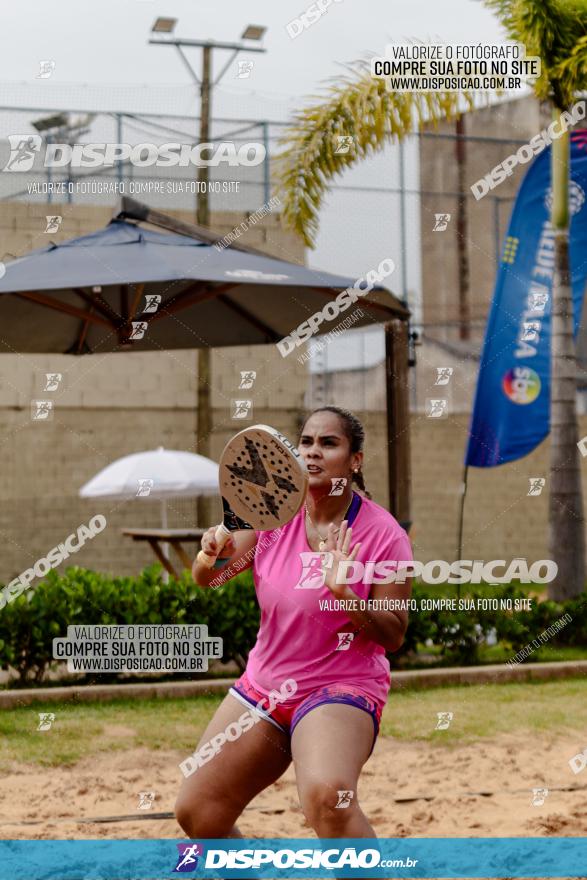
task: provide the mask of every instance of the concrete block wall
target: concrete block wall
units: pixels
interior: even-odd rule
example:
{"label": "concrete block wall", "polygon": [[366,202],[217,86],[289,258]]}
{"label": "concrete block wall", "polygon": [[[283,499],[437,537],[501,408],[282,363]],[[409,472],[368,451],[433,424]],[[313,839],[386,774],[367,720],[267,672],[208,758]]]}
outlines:
{"label": "concrete block wall", "polygon": [[[109,527],[70,559],[72,564],[120,574],[135,573],[155,559],[149,547],[120,536],[122,527],[161,525],[159,504],[140,500],[104,506],[78,499],[78,488],[111,461],[131,452],[162,446],[195,451],[197,416],[197,351],[85,356],[0,354],[0,498],[0,535],[4,551],[0,565],[0,581],[9,581],[97,513],[105,513]],[[498,468],[470,471],[463,556],[474,559],[526,557],[530,560],[546,558],[547,487],[541,497],[527,497],[529,477],[548,476],[548,443],[518,462]],[[469,416],[452,413],[448,419],[432,420],[419,412],[412,415],[413,543],[417,559],[455,559],[463,461]],[[242,396],[237,387],[240,370],[256,369],[257,378],[252,394],[255,422],[267,422],[296,438],[308,383],[307,369],[294,358],[283,359],[272,345],[215,350],[212,359],[213,433],[211,455],[217,459],[227,439],[243,424],[231,418],[229,399]],[[387,506],[387,442],[384,412],[367,393],[353,391],[352,377],[346,376],[340,386],[331,388],[329,402],[355,409],[366,425],[365,473],[366,485],[377,502]],[[5,206],[0,219],[1,254],[6,253],[6,235],[14,235],[13,246],[20,253],[26,252],[29,240],[38,248],[52,237],[38,231],[49,211],[35,206],[16,205],[17,225],[11,221],[9,206]],[[80,235],[104,225],[112,212],[89,206],[65,206]],[[195,502],[184,500],[169,503],[169,526],[195,526]],[[55,399],[54,419],[44,422],[31,420],[31,399]],[[64,374],[59,391],[44,392],[46,372]],[[224,234],[244,218],[225,216],[216,228]],[[279,242],[292,259],[304,259],[300,246],[296,252],[286,236]],[[280,235],[274,217],[266,219],[272,240]],[[581,417],[581,435],[587,434],[587,417]],[[59,235],[71,237],[67,225]],[[422,375],[428,384],[432,373]],[[357,387],[366,388],[360,376]],[[217,504],[213,518],[220,518]],[[250,230],[260,236],[261,228]]]}
{"label": "concrete block wall", "polygon": [[[0,354],[0,441],[2,448],[0,533],[5,550],[0,567],[0,580],[8,580],[23,570],[98,512],[104,512],[110,526],[70,562],[122,574],[135,572],[155,559],[149,547],[120,536],[122,526],[160,526],[160,504],[148,501],[99,504],[78,499],[79,487],[110,462],[128,453],[161,446],[196,451],[198,363],[196,350],[124,353],[88,356]],[[218,458],[227,439],[244,424],[232,418],[230,399],[245,397],[253,398],[253,416],[256,422],[268,422],[294,436],[306,384],[306,367],[293,359],[285,361],[274,346],[239,346],[212,351],[212,403],[214,414],[211,457]],[[107,225],[113,209],[88,205],[4,203],[0,218],[0,259],[8,260],[50,243],[83,235]],[[278,216],[271,215],[254,224],[238,240],[282,258],[302,263],[305,251],[295,237],[281,229]],[[168,503],[169,526],[194,527],[196,506],[190,499]],[[229,212],[212,217],[214,230],[223,235],[239,225],[248,215]],[[50,422],[31,419],[31,401],[53,399],[54,411]],[[251,392],[239,392],[240,371],[256,370],[256,382]],[[58,233],[45,234],[46,215],[60,214],[64,219]],[[56,392],[45,391],[47,373],[61,373],[63,378]],[[179,218],[188,222],[195,220],[188,212],[176,212]]]}
{"label": "concrete block wall", "polygon": [[[465,526],[463,538],[463,559],[508,559],[524,557],[531,561],[548,558],[548,488],[549,444],[547,440],[529,455],[515,462],[492,468],[470,468],[468,474],[468,488],[465,505]],[[457,559],[458,525],[463,476],[463,464],[469,420],[466,414],[445,419],[429,419],[424,416],[412,417],[413,542],[416,559]],[[546,477],[546,484],[539,496],[529,496],[530,478]],[[583,416],[579,418],[580,437],[587,435],[587,418]],[[582,467],[583,495],[587,498],[587,467]]]}
{"label": "concrete block wall", "polygon": [[[2,451],[0,529],[4,550],[0,572],[0,580],[6,580],[22,571],[96,513],[104,513],[110,526],[71,561],[92,568],[129,575],[153,560],[150,549],[120,536],[120,528],[134,526],[157,526],[161,523],[158,504],[137,499],[122,504],[83,502],[77,497],[78,488],[109,462],[125,454],[162,445],[171,448],[195,450],[196,408],[138,404],[132,388],[117,395],[117,406],[83,408],[59,406],[51,422],[31,422],[29,407],[0,406],[0,432]],[[470,469],[466,512],[463,557],[473,559],[527,557],[530,561],[547,557],[547,487],[539,497],[527,496],[530,477],[548,477],[548,442],[529,456],[509,465],[490,469]],[[456,415],[444,420],[431,420],[422,415],[412,416],[413,543],[417,559],[456,559],[459,510],[468,415]],[[366,426],[365,483],[377,502],[387,505],[387,442],[384,412],[357,412]],[[271,423],[295,439],[302,410],[301,400],[284,408],[276,397],[270,408],[256,408],[255,421]],[[225,408],[215,408],[211,455],[216,458],[239,424],[228,417]],[[196,524],[194,503],[182,500],[169,503],[169,526],[188,527]],[[581,417],[581,435],[587,434],[587,417]],[[212,516],[218,520],[220,511],[217,505]],[[344,406],[347,401],[334,398],[334,402]]]}
{"label": "concrete block wall", "polygon": [[[129,407],[81,409],[74,407],[58,409],[50,423],[31,422],[28,412],[0,407],[3,466],[1,479],[0,533],[4,550],[0,567],[0,581],[6,582],[29,566],[98,513],[106,516],[107,528],[61,566],[77,565],[121,575],[135,573],[156,560],[149,546],[121,536],[121,529],[131,527],[161,527],[161,504],[144,498],[126,501],[83,500],[78,497],[79,488],[109,462],[126,454],[163,445],[167,448],[195,451],[196,409],[152,407]],[[196,504],[191,498],[168,501],[168,523],[170,527],[193,528],[196,524]],[[271,423],[291,437],[296,437],[298,410],[273,409],[257,411],[258,421]],[[211,455],[216,460],[237,425],[215,411]],[[212,507],[213,522],[220,520],[220,505],[216,501]],[[196,552],[194,544],[185,546],[188,552]]]}
{"label": "concrete block wall", "polygon": [[[426,412],[426,400],[430,398],[446,398],[449,413],[467,413],[471,412],[478,371],[478,361],[471,357],[465,357],[452,346],[442,345],[424,336],[416,347],[416,368],[409,371],[409,394],[410,408],[413,413]],[[347,408],[374,411],[386,411],[386,379],[384,361],[363,370],[342,370],[326,374],[316,373],[309,376],[309,387],[306,399],[308,406],[316,406],[326,399],[344,400]],[[435,385],[439,367],[449,367],[453,369],[448,385]]]}
{"label": "concrete block wall", "polygon": [[[513,205],[513,199],[529,166],[518,164],[512,175],[477,202],[469,187],[518,149],[520,142],[526,143],[551,122],[547,110],[534,97],[530,96],[497,103],[464,115],[463,122],[466,135],[493,140],[470,140],[465,143],[466,192],[468,216],[467,249],[470,265],[469,301],[471,317],[476,320],[471,338],[482,339],[505,234]],[[451,138],[424,138],[420,139],[421,201],[423,312],[424,324],[447,324],[429,328],[428,332],[441,340],[458,339],[458,264],[456,215],[458,182],[455,152],[455,139]],[[453,216],[446,231],[433,233],[434,213],[449,213]],[[439,124],[437,129],[430,127],[428,131],[455,136],[455,121]],[[496,251],[496,235],[499,255]]]}

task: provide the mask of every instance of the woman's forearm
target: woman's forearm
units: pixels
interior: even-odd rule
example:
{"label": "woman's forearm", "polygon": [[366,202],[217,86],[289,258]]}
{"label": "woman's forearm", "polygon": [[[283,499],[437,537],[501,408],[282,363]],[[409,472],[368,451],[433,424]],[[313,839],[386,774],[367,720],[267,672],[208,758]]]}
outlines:
{"label": "woman's forearm", "polygon": [[348,601],[348,606],[345,610],[352,622],[368,635],[374,641],[383,646],[386,650],[391,652],[396,651],[401,647],[407,627],[407,613],[402,611],[397,612],[393,611],[361,610],[359,606],[360,598],[348,585],[343,596],[337,593],[337,597]]}
{"label": "woman's forearm", "polygon": [[[228,566],[229,560],[226,561],[226,565],[221,568],[209,568],[201,563],[199,563],[196,558],[192,566],[192,576],[195,583],[199,586],[205,588],[211,586],[211,582],[220,578],[222,573]],[[214,587],[216,584],[212,584]]]}

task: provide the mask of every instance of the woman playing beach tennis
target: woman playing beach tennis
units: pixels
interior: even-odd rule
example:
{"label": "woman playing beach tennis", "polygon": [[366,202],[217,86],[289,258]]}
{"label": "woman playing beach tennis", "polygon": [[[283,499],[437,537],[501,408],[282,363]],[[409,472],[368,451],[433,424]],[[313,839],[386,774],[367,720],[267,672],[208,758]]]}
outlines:
{"label": "woman playing beach tennis", "polygon": [[[202,736],[196,754],[180,790],[176,806],[177,820],[188,836],[194,839],[240,837],[236,822],[249,802],[282,775],[293,760],[301,807],[310,826],[320,838],[356,838],[377,836],[358,803],[357,786],[360,771],[373,749],[390,684],[390,667],[385,653],[400,648],[407,625],[406,601],[411,593],[409,583],[370,583],[374,563],[412,560],[408,536],[389,513],[366,496],[362,472],[364,430],[354,415],[336,407],[323,407],[310,414],[302,429],[298,447],[310,475],[306,505],[284,526],[269,532],[237,531],[222,548],[223,568],[211,569],[196,560],[193,567],[194,580],[203,587],[218,582],[219,574],[252,565],[261,615],[260,629],[245,671],[226,696]],[[216,526],[203,534],[203,552],[215,555]],[[352,576],[353,570],[363,571],[362,581]],[[353,481],[362,493],[352,490]]]}

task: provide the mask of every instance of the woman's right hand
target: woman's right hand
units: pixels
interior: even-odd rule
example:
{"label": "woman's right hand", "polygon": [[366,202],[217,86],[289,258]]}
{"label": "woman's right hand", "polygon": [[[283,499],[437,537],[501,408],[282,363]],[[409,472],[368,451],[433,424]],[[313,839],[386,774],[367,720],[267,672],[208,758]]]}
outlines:
{"label": "woman's right hand", "polygon": [[217,526],[212,526],[203,533],[201,541],[201,548],[204,553],[213,557],[219,556],[222,558],[230,558],[236,550],[236,545],[232,536],[229,536],[221,548],[220,552],[218,552],[218,543],[216,539],[216,533],[219,527]]}
{"label": "woman's right hand", "polygon": [[[234,532],[229,535],[219,551],[216,536],[219,526],[212,526],[204,532],[201,539],[201,545],[202,553],[207,554],[211,559],[199,561],[197,555],[193,563],[192,570],[192,576],[196,584],[203,587],[221,585],[223,577],[228,580],[236,573],[251,567],[253,563],[254,551],[257,539],[256,533],[253,529]],[[217,566],[208,564],[217,558],[221,560]]]}

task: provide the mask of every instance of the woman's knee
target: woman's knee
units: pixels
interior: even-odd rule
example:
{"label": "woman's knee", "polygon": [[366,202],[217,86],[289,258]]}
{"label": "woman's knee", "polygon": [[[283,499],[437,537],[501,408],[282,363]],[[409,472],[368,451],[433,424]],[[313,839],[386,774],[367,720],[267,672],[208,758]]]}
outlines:
{"label": "woman's knee", "polygon": [[301,803],[306,818],[312,827],[323,826],[333,826],[343,828],[357,809],[356,791],[348,787],[348,783],[343,780],[334,780],[317,780],[308,785],[302,794]]}
{"label": "woman's knee", "polygon": [[175,816],[178,823],[187,835],[192,838],[218,838],[226,836],[232,828],[236,819],[233,806],[217,797],[212,799],[195,796],[187,796],[180,792],[175,805]]}

